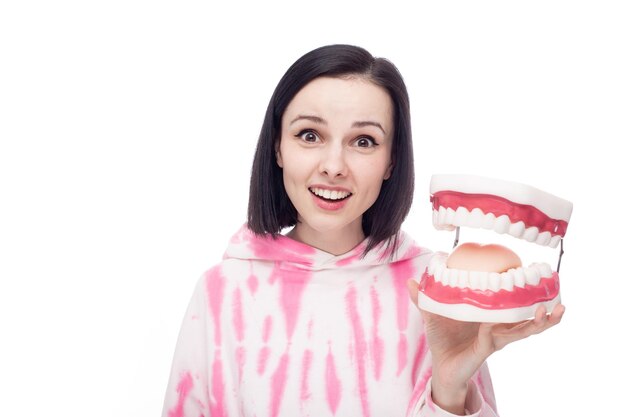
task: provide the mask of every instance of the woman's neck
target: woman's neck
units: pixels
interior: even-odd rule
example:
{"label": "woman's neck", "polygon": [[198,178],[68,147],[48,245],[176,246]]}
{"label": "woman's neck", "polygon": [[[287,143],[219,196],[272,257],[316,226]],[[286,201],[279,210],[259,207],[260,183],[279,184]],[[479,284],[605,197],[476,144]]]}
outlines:
{"label": "woman's neck", "polygon": [[340,230],[320,232],[309,227],[303,223],[299,223],[286,235],[292,239],[303,243],[328,253],[335,255],[341,255],[346,253],[353,249],[365,239],[365,235],[359,222],[355,222],[355,225],[350,225]]}

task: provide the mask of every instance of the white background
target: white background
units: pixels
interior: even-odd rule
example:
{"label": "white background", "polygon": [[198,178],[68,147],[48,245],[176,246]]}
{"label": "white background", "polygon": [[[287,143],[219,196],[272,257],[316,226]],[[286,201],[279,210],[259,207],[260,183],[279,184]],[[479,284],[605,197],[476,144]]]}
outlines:
{"label": "white background", "polygon": [[[575,202],[561,270],[563,300],[568,309],[561,326],[509,346],[489,359],[501,416],[610,415],[623,411],[625,365],[622,335],[626,276],[623,271],[624,143],[626,136],[626,13],[621,1],[509,1],[409,2],[255,2],[216,6],[207,1],[20,1],[1,2],[0,20],[0,414],[7,416],[159,416],[179,326],[194,284],[201,273],[220,259],[229,236],[245,221],[249,172],[254,148],[269,97],[286,68],[301,55],[318,46],[333,43],[354,43],[393,61],[404,75],[411,97],[417,180],[413,210],[404,227],[421,245],[448,251],[454,236],[431,227],[427,185],[432,172],[480,174],[527,183]],[[529,243],[518,247],[524,263],[543,260],[556,264],[557,250],[543,249],[540,259],[526,259]]]}

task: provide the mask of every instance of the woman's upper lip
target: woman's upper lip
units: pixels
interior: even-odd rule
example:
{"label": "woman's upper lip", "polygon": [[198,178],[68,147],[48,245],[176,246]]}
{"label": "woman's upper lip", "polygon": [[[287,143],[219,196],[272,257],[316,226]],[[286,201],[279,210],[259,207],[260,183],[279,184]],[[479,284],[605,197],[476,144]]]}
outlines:
{"label": "woman's upper lip", "polygon": [[353,193],[352,192],[351,190],[344,187],[334,186],[325,185],[321,184],[314,184],[309,186],[309,188],[314,188],[332,191],[340,191]]}

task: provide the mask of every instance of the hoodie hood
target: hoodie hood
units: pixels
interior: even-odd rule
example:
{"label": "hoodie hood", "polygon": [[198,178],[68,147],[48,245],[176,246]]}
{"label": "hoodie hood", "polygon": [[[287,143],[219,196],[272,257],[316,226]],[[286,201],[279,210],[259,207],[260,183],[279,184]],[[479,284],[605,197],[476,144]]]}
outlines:
{"label": "hoodie hood", "polygon": [[417,257],[423,252],[407,234],[401,231],[398,235],[397,250],[393,255],[390,247],[384,242],[376,246],[363,257],[363,253],[368,243],[367,238],[353,249],[342,255],[334,255],[282,235],[273,238],[271,235],[261,236],[255,234],[245,225],[231,238],[223,259],[232,259],[277,262],[290,265],[295,268],[315,271],[327,269],[346,268],[354,268],[394,263]]}

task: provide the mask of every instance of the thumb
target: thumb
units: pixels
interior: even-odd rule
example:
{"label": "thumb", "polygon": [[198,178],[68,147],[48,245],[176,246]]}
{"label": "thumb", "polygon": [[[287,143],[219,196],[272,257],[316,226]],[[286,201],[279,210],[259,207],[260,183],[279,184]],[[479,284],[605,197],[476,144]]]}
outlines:
{"label": "thumb", "polygon": [[418,283],[414,280],[413,279],[409,279],[408,281],[407,279],[407,286],[411,300],[417,307],[418,305],[418,301],[419,287]]}
{"label": "thumb", "polygon": [[476,351],[483,355],[485,359],[497,350],[498,350],[495,343],[493,334],[494,328],[498,324],[494,323],[481,323],[478,330],[478,336],[476,340]]}

